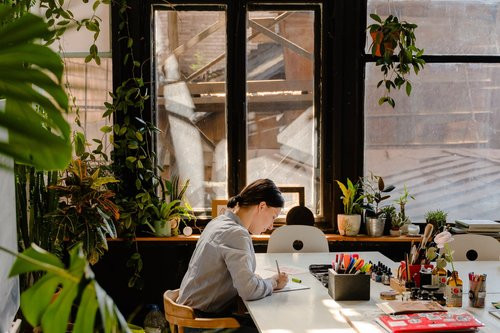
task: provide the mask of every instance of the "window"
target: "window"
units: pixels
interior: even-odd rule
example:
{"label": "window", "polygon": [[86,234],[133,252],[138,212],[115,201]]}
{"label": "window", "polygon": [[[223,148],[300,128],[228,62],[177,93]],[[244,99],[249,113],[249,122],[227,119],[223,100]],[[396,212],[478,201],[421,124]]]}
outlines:
{"label": "window", "polygon": [[163,168],[163,177],[170,179],[173,174],[178,175],[182,181],[190,180],[190,186],[186,196],[196,212],[204,212],[211,204],[212,200],[227,198],[227,146],[226,123],[226,13],[218,8],[207,8],[203,10],[174,10],[161,7],[154,11],[155,40],[157,127],[162,131],[157,137],[158,157],[159,163]]}
{"label": "window", "polygon": [[93,62],[85,63],[84,57],[74,57],[68,53],[64,59],[65,69],[64,77],[67,89],[70,96],[75,98],[74,107],[78,108],[79,117],[82,127],[80,128],[75,122],[77,114],[72,112],[67,115],[68,121],[73,126],[72,130],[84,132],[88,142],[91,146],[89,150],[95,149],[98,145],[91,139],[103,139],[103,151],[109,156],[112,147],[108,140],[108,136],[104,136],[100,130],[104,125],[113,125],[108,119],[102,117],[105,110],[104,102],[112,103],[108,92],[112,91],[112,65],[111,58],[101,57],[101,64],[98,65]]}
{"label": "window", "polygon": [[406,97],[403,91],[393,94],[397,104],[395,109],[378,106],[377,102],[382,92],[375,87],[380,77],[380,71],[373,62],[366,62],[364,170],[383,176],[387,183],[393,184],[400,190],[405,183],[417,200],[408,203],[407,212],[413,221],[423,221],[426,212],[433,209],[442,209],[449,212],[449,220],[460,218],[487,219],[498,219],[498,203],[500,199],[500,142],[499,137],[500,115],[497,108],[500,97],[498,91],[499,85],[500,57],[494,55],[498,54],[500,20],[498,16],[499,1],[399,1],[369,0],[367,13],[374,12],[385,18],[388,14],[397,14],[400,18],[417,24],[417,45],[425,50],[427,65],[418,76],[411,74],[413,89],[410,97]]}
{"label": "window", "polygon": [[324,145],[322,116],[326,109],[326,103],[320,103],[323,91],[318,88],[321,65],[321,2],[314,4],[263,5],[256,1],[239,1],[247,6],[237,6],[231,1],[213,5],[201,5],[179,0],[180,6],[158,5],[152,6],[153,28],[153,45],[151,51],[154,59],[155,107],[156,123],[161,131],[156,140],[159,162],[163,169],[163,176],[169,178],[175,174],[191,182],[187,197],[197,214],[210,216],[212,199],[225,199],[242,189],[244,185],[258,178],[271,178],[280,186],[304,187],[305,205],[312,210],[319,219],[324,219],[325,209],[331,211],[330,198],[322,184],[325,160],[321,150]]}

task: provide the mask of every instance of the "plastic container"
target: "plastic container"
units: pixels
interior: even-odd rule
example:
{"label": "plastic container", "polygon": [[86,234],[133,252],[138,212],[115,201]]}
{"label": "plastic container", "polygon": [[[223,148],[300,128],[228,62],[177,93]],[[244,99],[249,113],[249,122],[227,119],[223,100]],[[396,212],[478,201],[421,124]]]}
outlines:
{"label": "plastic container", "polygon": [[167,323],[163,313],[160,310],[159,306],[155,304],[151,304],[146,307],[150,310],[146,315],[144,321],[144,329],[145,333],[161,333],[166,332]]}

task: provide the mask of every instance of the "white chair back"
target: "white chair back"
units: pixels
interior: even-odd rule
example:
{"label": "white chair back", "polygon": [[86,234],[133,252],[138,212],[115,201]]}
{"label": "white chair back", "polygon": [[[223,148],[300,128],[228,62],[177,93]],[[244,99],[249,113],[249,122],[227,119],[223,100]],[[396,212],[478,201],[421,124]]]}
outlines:
{"label": "white chair back", "polygon": [[313,226],[297,225],[284,225],[273,231],[268,242],[267,253],[291,253],[298,252],[302,253],[313,252],[329,252],[328,242],[323,232],[319,229]]}
{"label": "white chair back", "polygon": [[500,259],[500,243],[494,238],[490,236],[471,234],[462,234],[458,235],[453,235],[454,241],[449,243],[450,249],[454,251],[453,256],[453,260],[460,261],[472,261],[476,260],[483,261],[496,261]]}

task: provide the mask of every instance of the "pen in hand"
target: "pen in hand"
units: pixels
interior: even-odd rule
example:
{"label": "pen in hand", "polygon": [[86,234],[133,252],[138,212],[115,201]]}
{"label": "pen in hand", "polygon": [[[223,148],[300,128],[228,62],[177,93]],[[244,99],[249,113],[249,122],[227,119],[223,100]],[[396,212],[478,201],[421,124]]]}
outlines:
{"label": "pen in hand", "polygon": [[278,275],[281,275],[278,263],[277,259],[276,261],[275,259],[276,263],[277,271]]}

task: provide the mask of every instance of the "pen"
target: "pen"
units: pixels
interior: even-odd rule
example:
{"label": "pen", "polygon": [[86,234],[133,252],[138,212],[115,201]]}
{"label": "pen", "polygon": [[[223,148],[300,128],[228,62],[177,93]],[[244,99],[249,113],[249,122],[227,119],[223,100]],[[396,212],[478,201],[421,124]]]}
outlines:
{"label": "pen", "polygon": [[276,261],[275,259],[276,263],[276,264],[278,275],[281,275],[278,263],[277,259]]}
{"label": "pen", "polygon": [[291,278],[292,282],[299,283],[301,283],[301,280],[297,278],[292,278],[292,280]]}

